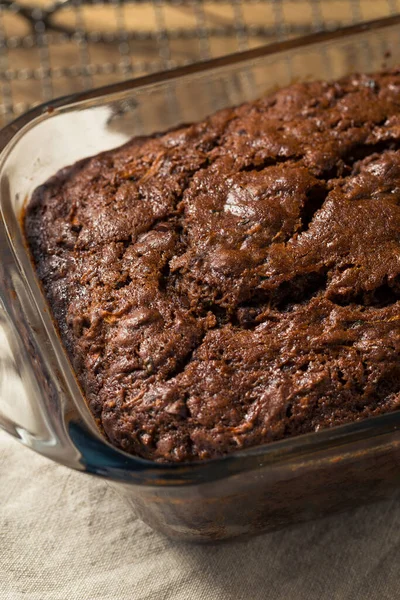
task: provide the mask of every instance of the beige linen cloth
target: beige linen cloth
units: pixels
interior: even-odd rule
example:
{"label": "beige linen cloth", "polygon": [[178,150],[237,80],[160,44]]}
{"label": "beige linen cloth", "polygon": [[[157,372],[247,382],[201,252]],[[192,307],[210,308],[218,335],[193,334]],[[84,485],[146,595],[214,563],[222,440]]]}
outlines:
{"label": "beige linen cloth", "polygon": [[301,525],[246,541],[220,545],[198,546],[171,542],[139,521],[122,499],[103,481],[59,466],[23,447],[4,433],[0,433],[0,600],[282,600],[344,599],[349,600],[394,600],[400,597],[399,561],[400,557],[400,492],[386,502],[316,522]]}

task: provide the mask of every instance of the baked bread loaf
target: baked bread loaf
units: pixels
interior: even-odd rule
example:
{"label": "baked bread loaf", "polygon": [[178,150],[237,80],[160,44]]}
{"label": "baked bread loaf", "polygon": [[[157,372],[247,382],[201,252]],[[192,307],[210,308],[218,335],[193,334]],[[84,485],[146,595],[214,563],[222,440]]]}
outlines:
{"label": "baked bread loaf", "polygon": [[37,272],[60,333],[92,413],[109,441],[126,452],[157,461],[188,461],[213,458],[244,448],[397,410],[400,404],[400,69],[373,75],[355,75],[336,82],[298,83],[259,100],[219,112],[203,121],[162,134],[134,139],[122,147],[82,161],[61,171],[34,192],[24,215],[25,232]]}

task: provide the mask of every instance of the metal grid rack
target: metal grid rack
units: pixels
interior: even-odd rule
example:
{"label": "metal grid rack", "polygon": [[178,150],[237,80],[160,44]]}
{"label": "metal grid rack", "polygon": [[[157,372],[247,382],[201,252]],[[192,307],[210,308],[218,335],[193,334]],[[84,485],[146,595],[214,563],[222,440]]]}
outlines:
{"label": "metal grid rack", "polygon": [[163,69],[256,46],[276,40],[394,14],[400,10],[400,0],[111,0],[0,0],[0,82],[1,88],[0,125],[4,124],[31,106],[58,96]]}

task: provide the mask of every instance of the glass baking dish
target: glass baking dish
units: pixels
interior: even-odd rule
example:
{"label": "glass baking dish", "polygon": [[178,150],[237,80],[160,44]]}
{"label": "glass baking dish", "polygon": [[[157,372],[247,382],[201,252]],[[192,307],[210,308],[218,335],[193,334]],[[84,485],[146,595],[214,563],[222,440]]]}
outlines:
{"label": "glass baking dish", "polygon": [[159,464],[131,456],[112,447],[99,433],[89,412],[51,318],[23,241],[20,219],[24,203],[36,187],[61,168],[82,158],[119,145],[135,135],[148,134],[202,118],[218,109],[256,98],[273,89],[297,80],[336,78],[355,71],[371,71],[400,64],[400,16],[368,24],[282,43],[60,99],[32,110],[5,128],[0,135],[0,253],[0,426],[28,447],[66,466],[103,477],[121,490],[144,522],[174,538],[198,541],[216,540],[265,531],[385,497],[400,482],[400,412],[387,415],[242,451],[220,459],[190,464]]}

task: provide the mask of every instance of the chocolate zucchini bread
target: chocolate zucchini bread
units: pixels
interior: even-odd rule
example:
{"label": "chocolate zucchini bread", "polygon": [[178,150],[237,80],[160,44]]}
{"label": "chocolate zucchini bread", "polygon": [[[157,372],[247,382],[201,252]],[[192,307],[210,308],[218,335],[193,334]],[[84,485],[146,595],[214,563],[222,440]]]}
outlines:
{"label": "chocolate zucchini bread", "polygon": [[128,452],[156,461],[188,461],[215,457],[244,448],[397,410],[400,405],[400,69],[371,76],[357,75],[332,83],[320,82],[297,84],[240,107],[220,111],[204,121],[150,137],[135,138],[122,147],[82,161],[61,171],[35,191],[24,216],[26,239],[56,323],[94,417],[111,443]]}

